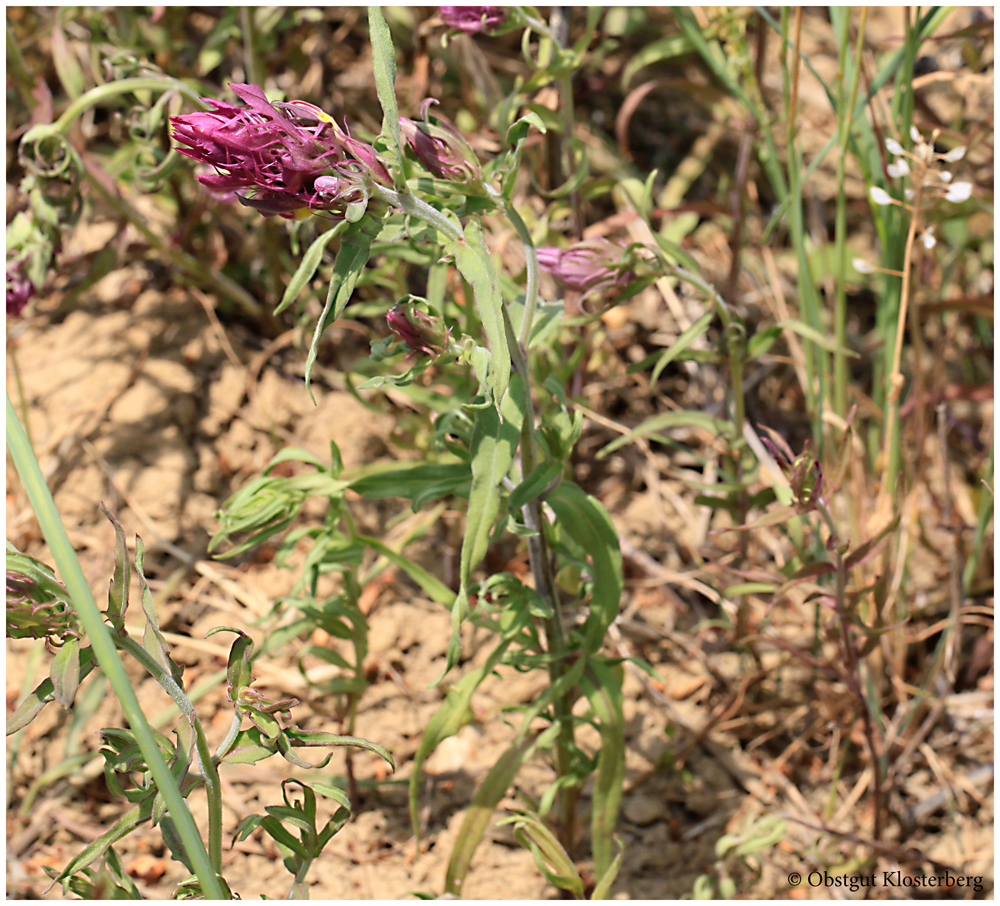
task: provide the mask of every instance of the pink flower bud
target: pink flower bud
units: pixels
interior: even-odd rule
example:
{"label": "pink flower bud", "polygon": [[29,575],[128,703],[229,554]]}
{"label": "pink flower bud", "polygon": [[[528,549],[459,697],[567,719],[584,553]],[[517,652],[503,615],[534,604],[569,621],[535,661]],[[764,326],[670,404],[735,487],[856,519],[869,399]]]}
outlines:
{"label": "pink flower bud", "polygon": [[564,287],[584,293],[627,284],[635,275],[625,259],[626,251],[623,247],[605,240],[590,240],[577,243],[567,248],[545,247],[536,249],[540,268],[549,273]]}
{"label": "pink flower bud", "polygon": [[451,328],[445,329],[443,320],[429,315],[411,305],[399,302],[387,312],[386,317],[391,331],[410,348],[409,358],[419,353],[429,356],[438,356],[448,351]]}
{"label": "pink flower bud", "polygon": [[422,124],[404,117],[399,118],[401,132],[406,142],[422,165],[435,177],[464,184],[481,183],[482,175],[476,154],[457,128],[449,120],[435,113],[435,122],[428,120],[429,105],[438,103],[434,98],[428,98],[421,105]]}
{"label": "pink flower bud", "polygon": [[509,11],[504,7],[490,6],[443,6],[438,8],[441,20],[447,25],[460,30],[467,34],[490,33],[506,20]]}

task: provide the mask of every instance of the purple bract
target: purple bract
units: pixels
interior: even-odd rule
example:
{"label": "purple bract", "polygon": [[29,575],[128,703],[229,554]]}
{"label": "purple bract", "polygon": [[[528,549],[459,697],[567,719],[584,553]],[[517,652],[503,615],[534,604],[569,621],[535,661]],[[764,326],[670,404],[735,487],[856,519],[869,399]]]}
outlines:
{"label": "purple bract", "polygon": [[635,276],[624,260],[626,250],[621,246],[605,240],[589,240],[580,242],[566,248],[544,247],[537,249],[539,265],[541,269],[551,274],[560,285],[584,293],[615,286],[625,285]]}

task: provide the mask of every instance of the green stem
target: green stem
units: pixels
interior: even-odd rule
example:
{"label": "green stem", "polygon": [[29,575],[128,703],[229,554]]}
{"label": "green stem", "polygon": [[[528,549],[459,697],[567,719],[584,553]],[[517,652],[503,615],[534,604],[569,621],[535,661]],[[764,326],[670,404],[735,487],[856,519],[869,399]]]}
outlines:
{"label": "green stem", "polygon": [[192,815],[156,742],[116,648],[110,632],[94,599],[27,438],[8,395],[6,418],[7,446],[63,580],[70,593],[74,608],[90,641],[99,664],[113,688],[159,791],[175,824],[206,899],[227,899],[226,890],[213,865]]}
{"label": "green stem", "polygon": [[515,228],[524,248],[526,268],[526,281],[524,310],[517,342],[523,356],[527,357],[530,337],[538,301],[539,275],[539,266],[537,252],[527,226],[512,202],[506,202],[505,213]]}
{"label": "green stem", "polygon": [[[848,101],[844,104],[843,93],[843,77],[846,69],[850,15],[848,10],[840,11],[843,17],[842,32],[840,36],[839,89],[838,111],[840,118],[838,137],[840,152],[837,167],[837,203],[835,227],[835,245],[838,268],[834,314],[836,345],[842,349],[846,348],[846,331],[847,311],[846,288],[847,255],[846,234],[846,165],[849,152],[854,107],[858,90],[862,55],[868,8],[862,7]],[[837,353],[834,358],[834,411],[843,418],[847,416],[847,394],[848,364],[845,354]]]}
{"label": "green stem", "polygon": [[[201,109],[206,109],[206,105],[192,88],[179,80],[168,78],[139,77],[107,83],[89,90],[74,101],[70,105],[52,126],[40,126],[35,128],[44,129],[51,128],[60,133],[64,134],[75,119],[90,107],[110,98],[142,90],[163,91],[174,89],[187,97]],[[30,131],[24,138],[29,139]]]}
{"label": "green stem", "polygon": [[395,207],[407,214],[417,217],[437,229],[451,240],[462,240],[464,236],[462,230],[445,215],[432,206],[411,194],[407,192],[398,192],[373,182],[370,187],[372,196],[382,200],[391,206]]}
{"label": "green stem", "polygon": [[202,725],[189,698],[171,673],[167,670],[138,643],[124,632],[120,635],[112,630],[111,634],[117,646],[139,661],[142,665],[173,700],[184,719],[190,724],[195,737],[196,752],[199,771],[204,777],[208,805],[209,819],[208,847],[211,860],[216,872],[221,873],[222,837],[221,784],[216,761],[212,757]]}

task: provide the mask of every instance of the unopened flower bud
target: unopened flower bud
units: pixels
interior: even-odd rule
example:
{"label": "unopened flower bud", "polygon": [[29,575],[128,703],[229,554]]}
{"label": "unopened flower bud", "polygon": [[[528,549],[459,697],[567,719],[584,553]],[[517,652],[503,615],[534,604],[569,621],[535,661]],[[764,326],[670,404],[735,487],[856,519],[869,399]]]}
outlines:
{"label": "unopened flower bud", "polygon": [[960,146],[953,149],[942,156],[942,160],[950,163],[957,162],[963,159],[967,150],[965,147]]}
{"label": "unopened flower bud", "polygon": [[972,192],[972,184],[969,182],[958,182],[950,185],[945,195],[945,200],[954,203],[960,203],[970,199]]}
{"label": "unopened flower bud", "polygon": [[852,265],[858,273],[867,274],[873,273],[875,269],[871,264],[863,259],[855,258],[852,261]]}
{"label": "unopened flower bud", "polygon": [[605,240],[590,240],[577,243],[566,248],[544,247],[537,249],[539,267],[553,276],[558,283],[565,287],[583,293],[627,284],[634,276],[633,270],[623,261],[626,250],[621,246]]}
{"label": "unopened flower bud", "polygon": [[420,162],[431,174],[440,179],[453,181],[466,185],[481,183],[482,175],[478,159],[474,151],[457,128],[443,116],[434,113],[435,121],[428,119],[429,105],[438,103],[434,98],[427,98],[421,106],[422,123],[418,123],[405,117],[399,117],[401,133],[407,144]]}
{"label": "unopened flower bud", "polygon": [[430,315],[403,301],[399,301],[385,315],[391,331],[411,349],[407,359],[421,353],[432,357],[441,355],[448,352],[451,328],[446,328],[442,318]]}
{"label": "unopened flower bud", "polygon": [[873,203],[880,206],[884,206],[892,204],[893,200],[889,193],[880,187],[876,186],[872,186],[868,192]]}
{"label": "unopened flower bud", "polygon": [[889,137],[885,143],[887,150],[892,154],[896,156],[900,156],[904,154],[904,150],[898,141]]}
{"label": "unopened flower bud", "polygon": [[888,165],[887,170],[890,177],[895,178],[899,178],[910,173],[910,169],[905,159],[906,158],[899,158],[893,163]]}
{"label": "unopened flower bud", "polygon": [[11,263],[8,263],[6,274],[6,312],[8,316],[18,317],[36,291],[33,282],[23,273],[24,260]]}

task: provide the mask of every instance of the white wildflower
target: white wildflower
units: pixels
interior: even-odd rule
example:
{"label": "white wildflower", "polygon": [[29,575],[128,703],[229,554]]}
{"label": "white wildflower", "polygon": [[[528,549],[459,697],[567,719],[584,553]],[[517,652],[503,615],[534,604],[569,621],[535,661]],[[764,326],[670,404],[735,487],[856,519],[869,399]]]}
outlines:
{"label": "white wildflower", "polygon": [[941,171],[939,175],[942,182],[946,183],[950,183],[953,177],[953,174],[947,171]]}
{"label": "white wildflower", "polygon": [[954,203],[960,203],[970,199],[972,192],[972,184],[969,182],[958,182],[952,184],[945,195],[945,200]]}
{"label": "white wildflower", "polygon": [[944,154],[942,159],[947,162],[951,163],[959,161],[964,158],[967,149],[965,147],[959,146]]}
{"label": "white wildflower", "polygon": [[910,173],[911,172],[907,162],[904,158],[900,157],[893,163],[888,165],[888,174],[893,178],[899,178]]}
{"label": "white wildflower", "polygon": [[929,250],[933,248],[936,244],[936,238],[934,235],[934,226],[932,225],[921,235],[921,240],[925,248]]}
{"label": "white wildflower", "polygon": [[910,126],[910,135],[912,139],[915,143],[921,143],[922,138],[919,132],[915,126]]}
{"label": "white wildflower", "polygon": [[852,265],[857,272],[863,274],[869,274],[874,272],[874,267],[868,262],[863,259],[855,258],[852,261]]}
{"label": "white wildflower", "polygon": [[904,189],[904,195],[907,201],[912,201],[914,197],[914,192],[911,188]]}
{"label": "white wildflower", "polygon": [[877,205],[882,206],[888,205],[894,203],[892,198],[883,188],[876,186],[872,186],[869,191],[871,200]]}
{"label": "white wildflower", "polygon": [[894,155],[899,156],[904,154],[904,150],[897,140],[890,138],[886,140],[886,147],[889,152]]}

